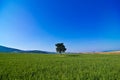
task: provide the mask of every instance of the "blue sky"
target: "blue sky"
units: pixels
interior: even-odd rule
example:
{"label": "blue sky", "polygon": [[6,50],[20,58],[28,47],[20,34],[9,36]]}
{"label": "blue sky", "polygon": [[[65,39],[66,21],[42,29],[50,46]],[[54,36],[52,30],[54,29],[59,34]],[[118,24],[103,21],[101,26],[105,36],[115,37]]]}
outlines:
{"label": "blue sky", "polygon": [[71,52],[94,51],[120,49],[120,4],[119,6],[120,1],[116,0],[0,0],[0,45],[3,45],[20,49],[25,49],[23,50],[29,49],[29,50],[33,49],[51,51],[55,51],[55,47],[54,44],[59,42],[63,42],[66,46],[68,50],[66,51]]}

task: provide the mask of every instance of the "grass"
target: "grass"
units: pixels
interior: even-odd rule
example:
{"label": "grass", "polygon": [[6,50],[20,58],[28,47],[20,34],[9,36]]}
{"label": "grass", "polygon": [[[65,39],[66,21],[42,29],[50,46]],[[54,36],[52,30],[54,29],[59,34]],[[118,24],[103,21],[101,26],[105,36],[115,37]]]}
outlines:
{"label": "grass", "polygon": [[120,55],[118,54],[113,55],[113,54],[75,54],[64,55],[54,54],[2,54],[1,52],[0,57],[0,80],[120,80]]}

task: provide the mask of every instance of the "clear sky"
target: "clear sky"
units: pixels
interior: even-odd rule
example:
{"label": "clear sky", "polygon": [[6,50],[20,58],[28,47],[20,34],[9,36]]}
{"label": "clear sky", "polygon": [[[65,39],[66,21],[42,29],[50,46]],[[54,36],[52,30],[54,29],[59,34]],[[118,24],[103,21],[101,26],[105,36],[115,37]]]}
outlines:
{"label": "clear sky", "polygon": [[49,51],[55,51],[55,43],[62,42],[66,45],[68,53],[69,52],[73,52],[92,51],[107,50],[120,49],[120,1],[118,0],[0,0],[0,45],[2,45],[15,48],[22,49],[26,50],[26,49],[30,50],[33,49]]}

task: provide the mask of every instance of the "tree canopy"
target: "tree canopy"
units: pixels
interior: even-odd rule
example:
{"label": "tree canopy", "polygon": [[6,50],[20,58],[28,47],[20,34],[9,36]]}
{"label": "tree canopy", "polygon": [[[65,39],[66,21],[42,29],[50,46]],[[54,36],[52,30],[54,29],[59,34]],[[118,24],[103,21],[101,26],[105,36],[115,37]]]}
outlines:
{"label": "tree canopy", "polygon": [[58,48],[56,48],[56,52],[61,53],[65,52],[67,49],[65,47],[64,43],[58,43],[54,45]]}

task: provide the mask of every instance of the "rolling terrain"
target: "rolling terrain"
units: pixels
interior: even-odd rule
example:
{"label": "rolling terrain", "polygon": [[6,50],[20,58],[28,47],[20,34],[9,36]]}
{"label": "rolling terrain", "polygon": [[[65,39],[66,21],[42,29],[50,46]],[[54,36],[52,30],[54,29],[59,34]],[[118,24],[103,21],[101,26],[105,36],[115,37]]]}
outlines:
{"label": "rolling terrain", "polygon": [[48,54],[49,53],[53,53],[51,52],[44,51],[38,50],[23,50],[12,48],[7,47],[3,46],[0,46],[0,52],[15,53],[44,53]]}

